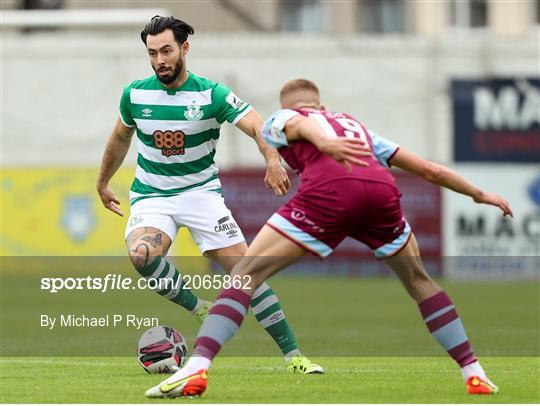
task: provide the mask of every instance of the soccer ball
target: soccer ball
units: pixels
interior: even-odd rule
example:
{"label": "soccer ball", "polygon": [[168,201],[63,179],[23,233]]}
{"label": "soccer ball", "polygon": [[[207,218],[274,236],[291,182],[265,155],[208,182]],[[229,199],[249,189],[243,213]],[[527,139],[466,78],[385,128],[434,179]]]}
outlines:
{"label": "soccer ball", "polygon": [[170,373],[174,372],[173,367],[181,367],[184,363],[187,357],[187,342],[181,333],[177,330],[171,327],[165,326],[158,326],[145,331],[139,340],[138,347],[138,359],[143,368],[149,373]]}

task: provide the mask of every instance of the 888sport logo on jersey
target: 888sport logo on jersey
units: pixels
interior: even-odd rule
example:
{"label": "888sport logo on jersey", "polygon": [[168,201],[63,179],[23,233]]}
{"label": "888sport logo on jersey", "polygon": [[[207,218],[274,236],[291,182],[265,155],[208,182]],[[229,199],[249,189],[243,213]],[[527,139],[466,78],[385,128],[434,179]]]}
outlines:
{"label": "888sport logo on jersey", "polygon": [[153,134],[153,138],[155,147],[162,150],[162,155],[168,157],[178,155],[185,155],[185,146],[184,148],[185,140],[185,132],[178,130],[174,131],[168,130],[163,131],[159,130],[155,130]]}

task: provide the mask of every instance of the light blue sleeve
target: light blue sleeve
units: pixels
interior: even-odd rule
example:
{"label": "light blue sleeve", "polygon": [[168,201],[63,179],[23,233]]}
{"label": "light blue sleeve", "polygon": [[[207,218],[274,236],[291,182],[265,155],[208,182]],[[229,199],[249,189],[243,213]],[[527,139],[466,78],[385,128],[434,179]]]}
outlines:
{"label": "light blue sleeve", "polygon": [[392,158],[399,148],[399,145],[391,141],[379,136],[373,132],[369,131],[373,146],[373,152],[376,158],[383,166],[388,168],[391,166],[388,161]]}
{"label": "light blue sleeve", "polygon": [[283,130],[288,120],[293,117],[300,114],[298,112],[288,109],[283,109],[275,112],[263,123],[262,134],[265,141],[271,146],[275,148],[285,147],[289,145],[284,131]]}

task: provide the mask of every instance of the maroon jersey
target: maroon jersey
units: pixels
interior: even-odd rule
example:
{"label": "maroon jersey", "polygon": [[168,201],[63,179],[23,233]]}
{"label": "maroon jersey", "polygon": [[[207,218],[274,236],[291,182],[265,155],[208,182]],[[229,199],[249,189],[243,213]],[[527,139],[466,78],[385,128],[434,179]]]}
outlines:
{"label": "maroon jersey", "polygon": [[[355,178],[394,184],[394,178],[385,167],[389,167],[388,160],[397,152],[398,146],[390,141],[385,140],[370,132],[366,128],[350,115],[343,113],[333,112],[322,110],[301,109],[297,110],[282,110],[287,116],[287,120],[293,116],[293,112],[316,119],[329,137],[340,137],[359,138],[368,144],[374,153],[373,157],[361,157],[370,166],[364,167],[353,164],[351,173],[329,156],[320,151],[315,145],[308,141],[302,140],[292,142],[288,145],[281,145],[278,150],[290,167],[302,175],[302,183],[304,187],[311,183],[320,183],[339,178]],[[278,122],[279,126],[279,116],[277,116]]]}
{"label": "maroon jersey", "polygon": [[[294,110],[286,109],[274,113],[263,125],[263,136],[268,143],[276,148],[289,165],[301,174],[301,185],[294,197],[284,205],[268,220],[267,224],[305,249],[323,257],[329,254],[345,237],[349,236],[370,246],[377,258],[383,258],[393,255],[405,246],[410,236],[411,230],[403,216],[400,203],[400,194],[393,177],[387,169],[390,159],[398,150],[398,145],[367,130],[356,120],[348,114],[309,109]],[[360,138],[370,146],[374,156],[360,158],[369,163],[367,167],[353,165],[350,172],[307,140],[294,141],[289,143],[283,130],[287,121],[298,114],[316,119],[329,137],[343,137]]]}

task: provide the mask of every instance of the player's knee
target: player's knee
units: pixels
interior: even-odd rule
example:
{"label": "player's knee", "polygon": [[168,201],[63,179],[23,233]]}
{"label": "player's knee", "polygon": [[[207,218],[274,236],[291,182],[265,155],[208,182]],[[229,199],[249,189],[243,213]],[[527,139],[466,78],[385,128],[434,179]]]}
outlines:
{"label": "player's knee", "polygon": [[244,258],[232,268],[230,275],[234,278],[238,278],[243,281],[244,281],[243,286],[249,286],[252,290],[256,290],[265,280],[264,274],[262,269]]}
{"label": "player's knee", "polygon": [[233,266],[230,272],[230,276],[239,278],[243,277],[248,274],[248,268],[242,264],[242,260],[237,263],[237,264]]}
{"label": "player's knee", "polygon": [[160,256],[161,252],[153,247],[145,241],[141,240],[137,240],[128,247],[128,251],[129,257],[132,263],[136,270],[140,270],[144,268],[149,264],[154,261],[157,256]]}
{"label": "player's knee", "polygon": [[413,272],[410,277],[403,281],[406,289],[412,298],[416,300],[425,296],[425,292],[430,292],[438,289],[437,285],[425,270],[418,270],[417,272]]}
{"label": "player's knee", "polygon": [[412,273],[411,271],[403,281],[407,289],[413,290],[415,289],[424,283],[429,277],[426,273],[421,272],[417,271],[413,271]]}

